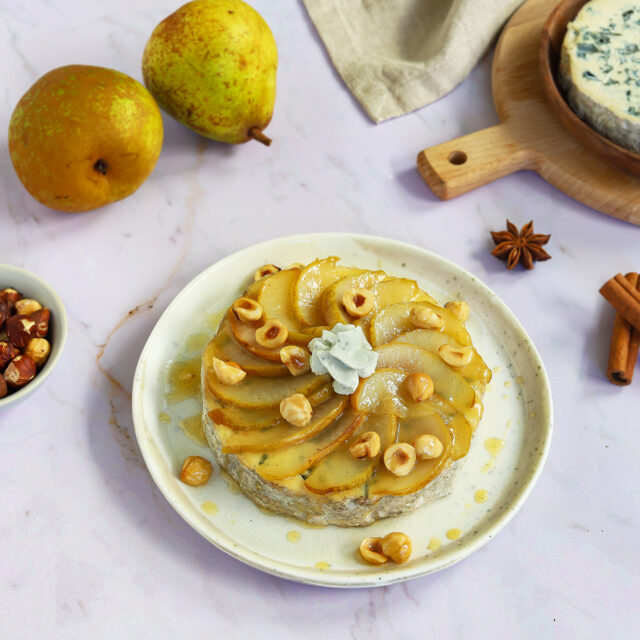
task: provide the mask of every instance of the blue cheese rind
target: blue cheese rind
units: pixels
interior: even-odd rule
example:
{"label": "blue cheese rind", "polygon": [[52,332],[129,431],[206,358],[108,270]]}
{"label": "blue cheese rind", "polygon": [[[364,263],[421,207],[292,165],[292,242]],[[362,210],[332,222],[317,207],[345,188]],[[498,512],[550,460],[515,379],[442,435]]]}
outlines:
{"label": "blue cheese rind", "polygon": [[580,11],[573,22],[569,23],[562,48],[559,72],[559,79],[569,104],[578,116],[603,135],[623,147],[640,153],[640,3],[636,0],[590,0]]}

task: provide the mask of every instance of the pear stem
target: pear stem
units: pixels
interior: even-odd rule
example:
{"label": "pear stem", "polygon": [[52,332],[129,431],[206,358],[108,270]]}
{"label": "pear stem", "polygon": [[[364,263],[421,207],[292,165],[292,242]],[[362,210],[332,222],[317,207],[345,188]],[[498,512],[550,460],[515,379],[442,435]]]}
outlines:
{"label": "pear stem", "polygon": [[272,144],[272,140],[267,136],[259,129],[257,127],[253,127],[249,129],[247,134],[249,137],[261,143],[266,146],[270,146]]}

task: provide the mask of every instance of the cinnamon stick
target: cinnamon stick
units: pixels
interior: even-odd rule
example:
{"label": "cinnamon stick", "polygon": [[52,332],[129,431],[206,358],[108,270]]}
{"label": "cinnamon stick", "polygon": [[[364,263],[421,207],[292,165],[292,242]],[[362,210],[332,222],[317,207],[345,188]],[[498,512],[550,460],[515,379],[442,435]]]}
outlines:
{"label": "cinnamon stick", "polygon": [[[615,318],[611,341],[607,371],[607,375],[610,381],[617,385],[624,386],[631,383],[640,346],[640,330],[636,329],[618,312]],[[627,285],[635,293],[640,294],[640,277],[638,273],[628,273],[624,279],[624,284],[614,278],[619,286],[628,292]],[[617,287],[613,287],[614,292]]]}
{"label": "cinnamon stick", "polygon": [[640,292],[637,287],[633,286],[622,274],[617,274],[616,276],[605,283],[600,290],[601,295],[609,302],[620,315],[638,331],[640,331]]}

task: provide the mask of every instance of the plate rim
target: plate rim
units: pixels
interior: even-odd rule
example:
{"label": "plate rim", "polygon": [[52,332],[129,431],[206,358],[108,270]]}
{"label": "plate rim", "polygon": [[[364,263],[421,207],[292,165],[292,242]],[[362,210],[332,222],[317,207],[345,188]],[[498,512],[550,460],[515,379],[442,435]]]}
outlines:
{"label": "plate rim", "polygon": [[[479,278],[460,265],[426,248],[402,241],[373,235],[342,232],[318,232],[277,237],[253,244],[231,253],[208,266],[190,280],[174,297],[159,317],[145,342],[136,366],[132,384],[132,416],[135,434],[145,465],[158,489],[176,512],[193,529],[218,549],[247,565],[269,574],[299,583],[338,588],[360,588],[384,586],[428,575],[444,569],[464,559],[483,546],[506,526],[520,509],[537,483],[547,460],[554,429],[553,403],[550,382],[544,363],[532,339],[506,303]],[[533,464],[531,476],[520,487],[501,515],[471,541],[457,549],[441,565],[411,572],[396,571],[362,575],[355,573],[355,580],[330,570],[321,571],[310,567],[295,567],[295,571],[287,571],[291,565],[259,555],[255,549],[243,546],[251,555],[262,558],[263,563],[239,552],[230,544],[225,544],[205,530],[197,520],[196,513],[184,509],[163,481],[162,474],[149,459],[151,454],[143,428],[143,391],[142,382],[148,354],[160,330],[160,326],[188,293],[213,271],[221,269],[227,264],[242,259],[243,255],[266,249],[273,251],[280,243],[309,242],[315,239],[325,241],[333,239],[360,241],[397,250],[402,248],[417,251],[442,264],[445,268],[464,275],[490,299],[527,341],[531,357],[539,367],[542,398],[548,417],[540,432],[544,439],[541,453]],[[227,533],[220,531],[222,537],[229,538]]]}

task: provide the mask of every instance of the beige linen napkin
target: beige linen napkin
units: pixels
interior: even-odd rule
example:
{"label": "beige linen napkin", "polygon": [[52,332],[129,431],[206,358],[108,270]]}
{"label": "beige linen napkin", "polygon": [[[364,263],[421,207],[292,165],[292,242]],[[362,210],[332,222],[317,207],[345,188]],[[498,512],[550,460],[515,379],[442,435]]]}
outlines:
{"label": "beige linen napkin", "polygon": [[505,21],[523,0],[304,0],[308,12],[329,53],[333,63],[347,85],[369,116],[376,122],[404,114],[434,101],[453,89],[466,77],[482,56]]}

